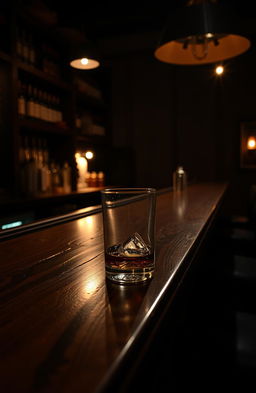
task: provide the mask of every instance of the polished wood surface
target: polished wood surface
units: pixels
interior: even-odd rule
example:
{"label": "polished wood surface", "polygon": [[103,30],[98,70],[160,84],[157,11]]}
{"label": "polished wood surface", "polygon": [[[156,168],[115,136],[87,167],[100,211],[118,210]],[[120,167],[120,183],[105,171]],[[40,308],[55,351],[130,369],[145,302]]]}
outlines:
{"label": "polished wood surface", "polygon": [[156,237],[156,268],[154,278],[146,285],[123,286],[106,282],[104,268],[102,217],[101,212],[5,241],[0,244],[0,300],[1,304],[0,323],[0,391],[5,393],[52,392],[56,393],[79,392],[92,393],[102,391],[112,377],[117,374],[120,366],[140,338],[147,340],[147,328],[149,321],[153,319],[161,305],[177,288],[179,271],[186,270],[215,216],[226,189],[225,184],[204,184],[189,186],[186,193],[160,192],[157,198]]}

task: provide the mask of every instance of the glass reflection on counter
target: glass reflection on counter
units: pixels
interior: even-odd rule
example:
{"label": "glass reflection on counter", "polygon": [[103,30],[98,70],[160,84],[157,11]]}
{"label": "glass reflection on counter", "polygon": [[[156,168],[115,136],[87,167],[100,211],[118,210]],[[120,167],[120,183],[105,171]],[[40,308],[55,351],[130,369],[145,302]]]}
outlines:
{"label": "glass reflection on counter", "polygon": [[99,278],[95,277],[90,278],[89,276],[88,279],[85,280],[84,287],[84,291],[86,298],[87,298],[95,293],[98,289],[100,285],[100,281]]}
{"label": "glass reflection on counter", "polygon": [[182,219],[184,216],[186,212],[188,199],[187,191],[185,190],[181,192],[174,192],[173,195],[173,204],[174,210],[177,214],[177,218]]}
{"label": "glass reflection on counter", "polygon": [[131,337],[136,327],[136,319],[140,311],[145,312],[144,298],[149,286],[148,283],[143,283],[136,285],[117,285],[107,280],[107,294],[110,306],[111,317],[119,343],[122,344]]}

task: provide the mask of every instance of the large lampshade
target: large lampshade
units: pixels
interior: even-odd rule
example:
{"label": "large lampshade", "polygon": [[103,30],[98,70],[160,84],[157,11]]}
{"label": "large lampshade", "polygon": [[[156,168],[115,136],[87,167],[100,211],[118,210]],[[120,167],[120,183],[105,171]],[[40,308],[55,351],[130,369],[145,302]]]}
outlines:
{"label": "large lampshade", "polygon": [[199,4],[193,4],[179,9],[171,15],[169,20],[165,28],[160,42],[155,52],[155,57],[159,60],[168,63],[183,65],[197,65],[217,62],[234,57],[243,53],[249,49],[250,45],[250,41],[241,31],[240,22],[232,10],[220,4],[203,1]]}

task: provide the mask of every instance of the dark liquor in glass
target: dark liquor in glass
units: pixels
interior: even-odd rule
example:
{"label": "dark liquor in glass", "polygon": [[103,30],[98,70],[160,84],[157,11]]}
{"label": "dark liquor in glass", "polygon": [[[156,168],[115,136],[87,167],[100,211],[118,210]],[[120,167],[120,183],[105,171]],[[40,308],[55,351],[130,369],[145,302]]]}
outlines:
{"label": "dark liquor in glass", "polygon": [[112,280],[126,284],[130,283],[146,281],[153,276],[154,266],[154,253],[149,253],[145,255],[136,254],[130,255],[115,255],[111,254],[111,246],[105,254],[106,276]]}

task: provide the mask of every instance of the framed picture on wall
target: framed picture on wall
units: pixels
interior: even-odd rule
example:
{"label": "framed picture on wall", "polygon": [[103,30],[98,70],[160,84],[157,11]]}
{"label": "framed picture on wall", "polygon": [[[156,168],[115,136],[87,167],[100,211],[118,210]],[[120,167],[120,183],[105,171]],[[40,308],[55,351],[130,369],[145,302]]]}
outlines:
{"label": "framed picture on wall", "polygon": [[240,128],[240,167],[243,168],[249,168],[253,169],[254,167],[256,170],[256,121],[253,121],[249,122],[242,122]]}

